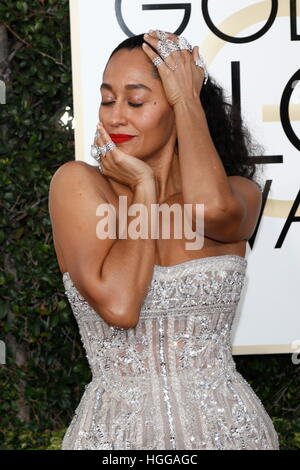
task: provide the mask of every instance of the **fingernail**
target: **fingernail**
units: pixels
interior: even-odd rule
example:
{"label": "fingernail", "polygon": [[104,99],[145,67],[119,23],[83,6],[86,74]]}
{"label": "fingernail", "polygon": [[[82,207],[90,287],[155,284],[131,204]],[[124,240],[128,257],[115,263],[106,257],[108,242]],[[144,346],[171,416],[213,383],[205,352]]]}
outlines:
{"label": "fingernail", "polygon": [[150,34],[154,33],[155,31],[151,29],[147,32]]}

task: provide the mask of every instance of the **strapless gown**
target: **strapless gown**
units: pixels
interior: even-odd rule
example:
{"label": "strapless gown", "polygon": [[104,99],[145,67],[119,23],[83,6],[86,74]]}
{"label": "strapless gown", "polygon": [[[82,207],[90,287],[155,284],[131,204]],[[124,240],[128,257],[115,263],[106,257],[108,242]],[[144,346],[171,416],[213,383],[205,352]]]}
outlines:
{"label": "strapless gown", "polygon": [[279,450],[278,436],[271,419],[259,398],[249,384],[237,370],[231,351],[230,332],[244,283],[248,260],[237,255],[223,255],[192,260],[168,267],[155,265],[152,278],[140,312],[139,321],[135,328],[124,329],[107,324],[80,294],[74,285],[68,272],[63,274],[65,292],[79,327],[80,334],[92,375],[92,379],[87,385],[62,441],[61,450],[162,450],[207,449],[220,450],[265,449]]}

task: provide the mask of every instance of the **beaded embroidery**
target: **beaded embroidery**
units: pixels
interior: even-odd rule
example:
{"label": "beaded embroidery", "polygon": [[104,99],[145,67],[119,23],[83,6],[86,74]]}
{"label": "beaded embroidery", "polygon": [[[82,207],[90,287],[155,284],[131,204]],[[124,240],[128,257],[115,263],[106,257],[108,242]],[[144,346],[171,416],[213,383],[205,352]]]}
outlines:
{"label": "beaded embroidery", "polygon": [[65,291],[78,325],[81,338],[93,376],[92,381],[87,385],[63,440],[62,449],[120,450],[131,449],[159,450],[172,449],[279,449],[278,437],[272,422],[261,401],[248,383],[238,372],[231,353],[230,331],[244,283],[247,261],[238,255],[224,255],[192,260],[169,267],[155,265],[152,279],[142,306],[138,323],[135,328],[125,329],[109,325],[103,319],[87,302],[76,289],[68,272],[63,275]]}

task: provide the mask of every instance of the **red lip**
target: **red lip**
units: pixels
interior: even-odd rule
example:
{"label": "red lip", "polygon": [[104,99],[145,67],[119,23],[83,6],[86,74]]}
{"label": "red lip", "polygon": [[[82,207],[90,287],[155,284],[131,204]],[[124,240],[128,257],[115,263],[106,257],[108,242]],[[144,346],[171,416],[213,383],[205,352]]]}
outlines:
{"label": "red lip", "polygon": [[131,139],[136,136],[132,135],[124,134],[109,134],[113,142],[118,143],[119,143],[130,140]]}

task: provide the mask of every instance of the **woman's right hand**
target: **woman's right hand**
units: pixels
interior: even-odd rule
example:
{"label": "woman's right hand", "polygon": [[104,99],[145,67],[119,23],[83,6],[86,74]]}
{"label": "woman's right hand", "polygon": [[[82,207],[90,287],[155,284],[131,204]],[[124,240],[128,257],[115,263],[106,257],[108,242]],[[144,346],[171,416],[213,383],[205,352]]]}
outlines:
{"label": "woman's right hand", "polygon": [[[101,164],[103,175],[113,179],[120,183],[127,185],[133,190],[134,190],[136,186],[146,180],[153,179],[154,181],[154,173],[151,167],[143,161],[124,152],[117,147],[107,152],[105,156],[101,156]],[[100,137],[94,139],[94,144],[98,146],[103,146],[112,140],[102,124],[98,123],[97,128]]]}

